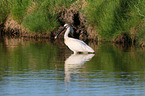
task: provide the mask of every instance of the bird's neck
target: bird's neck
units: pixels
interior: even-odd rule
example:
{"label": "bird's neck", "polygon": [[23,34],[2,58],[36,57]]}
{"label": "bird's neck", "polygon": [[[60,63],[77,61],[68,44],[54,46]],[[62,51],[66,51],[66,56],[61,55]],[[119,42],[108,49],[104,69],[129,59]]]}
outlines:
{"label": "bird's neck", "polygon": [[68,27],[65,33],[64,36],[65,39],[68,38],[68,35],[70,31],[70,26],[69,29]]}

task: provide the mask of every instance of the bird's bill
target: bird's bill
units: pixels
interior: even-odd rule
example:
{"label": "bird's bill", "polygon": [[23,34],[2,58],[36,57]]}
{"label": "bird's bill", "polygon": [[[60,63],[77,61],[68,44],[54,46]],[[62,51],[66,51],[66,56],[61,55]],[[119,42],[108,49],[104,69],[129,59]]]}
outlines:
{"label": "bird's bill", "polygon": [[65,28],[64,26],[63,29],[55,36],[55,40]]}

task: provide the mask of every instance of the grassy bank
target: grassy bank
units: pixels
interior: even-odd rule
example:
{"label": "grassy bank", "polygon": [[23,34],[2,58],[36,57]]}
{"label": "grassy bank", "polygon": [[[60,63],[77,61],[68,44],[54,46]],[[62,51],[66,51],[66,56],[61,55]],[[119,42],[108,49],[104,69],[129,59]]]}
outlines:
{"label": "grassy bank", "polygon": [[8,16],[12,17],[12,19],[16,21],[23,26],[23,27],[31,32],[37,32],[41,33],[48,32],[55,30],[57,27],[58,29],[59,24],[57,20],[57,16],[59,12],[58,11],[62,9],[67,8],[76,0],[70,0],[72,1],[66,0],[33,0],[1,0],[0,3],[0,13],[3,13],[1,14],[0,15],[0,22],[2,22],[4,17],[8,17]]}
{"label": "grassy bank", "polygon": [[[144,28],[139,26],[143,24],[144,24],[144,20],[145,16],[140,16],[138,12],[138,10],[140,10],[140,13],[144,15],[145,15],[145,7],[142,7],[145,5],[145,1],[141,0],[139,3],[138,0],[92,0],[94,1],[87,0],[87,5],[85,9],[85,13],[88,14],[87,17],[88,23],[93,24],[95,27],[99,29],[99,36],[100,34],[102,38],[106,38],[107,37],[109,39],[113,38],[121,34],[122,33],[132,34],[138,36],[136,35],[141,34],[136,30],[140,31],[137,29],[141,29]],[[139,9],[137,9],[138,7]]]}
{"label": "grassy bank", "polygon": [[[136,39],[140,42],[141,42],[145,41],[145,6],[145,1],[143,0],[84,0],[79,0],[84,4],[83,8],[79,9],[79,13],[83,14],[86,21],[87,21],[85,26],[91,25],[92,27],[96,28],[96,30],[93,34],[98,34],[101,39],[110,40],[114,40],[111,38],[115,38],[122,34],[127,34],[132,38]],[[75,4],[77,0],[1,0],[0,3],[0,23],[2,23],[4,18],[6,17],[10,17],[21,25],[22,25],[22,27],[30,32],[43,33],[48,33],[57,30],[60,25],[58,18],[59,13],[63,10],[68,10],[74,2]]]}

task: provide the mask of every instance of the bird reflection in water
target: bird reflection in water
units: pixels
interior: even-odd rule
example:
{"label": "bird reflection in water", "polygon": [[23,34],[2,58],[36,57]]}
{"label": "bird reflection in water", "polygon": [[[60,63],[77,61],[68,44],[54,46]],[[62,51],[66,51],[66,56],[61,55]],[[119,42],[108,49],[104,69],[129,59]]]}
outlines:
{"label": "bird reflection in water", "polygon": [[72,55],[68,57],[65,61],[65,67],[64,65],[65,69],[64,67],[65,71],[65,77],[64,78],[65,82],[66,92],[68,95],[69,91],[69,85],[71,78],[72,73],[73,75],[81,73],[81,69],[80,71],[81,67],[83,70],[83,67],[84,63],[91,60],[91,58],[96,54],[72,54]]}
{"label": "bird reflection in water", "polygon": [[64,77],[65,81],[65,82],[69,82],[71,78],[70,75],[72,74],[79,73],[79,69],[82,68],[83,68],[84,63],[91,60],[91,58],[96,54],[72,54],[72,55],[68,57],[65,61],[65,79]]}

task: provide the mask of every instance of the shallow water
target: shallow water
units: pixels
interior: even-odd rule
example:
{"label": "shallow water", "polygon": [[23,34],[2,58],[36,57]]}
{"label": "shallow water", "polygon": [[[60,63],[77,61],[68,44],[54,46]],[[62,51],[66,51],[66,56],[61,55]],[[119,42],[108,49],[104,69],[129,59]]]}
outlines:
{"label": "shallow water", "polygon": [[94,43],[90,42],[89,45],[95,50],[95,54],[87,54],[89,55],[81,54],[73,55],[71,51],[63,44],[63,41],[58,42],[58,41],[51,42],[48,40],[30,40],[19,38],[5,38],[0,41],[0,96],[144,96],[145,92],[145,53],[144,49],[140,48],[119,46],[108,43]]}

